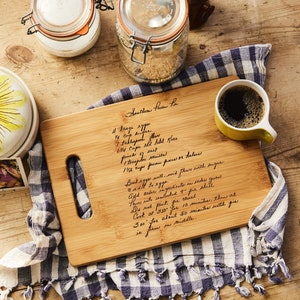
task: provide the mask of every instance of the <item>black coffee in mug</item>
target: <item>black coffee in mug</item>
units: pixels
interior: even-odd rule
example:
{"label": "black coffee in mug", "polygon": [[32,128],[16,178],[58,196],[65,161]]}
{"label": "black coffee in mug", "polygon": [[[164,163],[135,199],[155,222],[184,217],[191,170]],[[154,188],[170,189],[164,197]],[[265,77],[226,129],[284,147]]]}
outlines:
{"label": "black coffee in mug", "polygon": [[224,121],[234,127],[239,128],[249,128],[254,126],[259,123],[262,119],[264,115],[264,104],[263,100],[259,94],[251,88],[246,86],[234,86],[227,90],[221,98],[219,102],[219,112]]}

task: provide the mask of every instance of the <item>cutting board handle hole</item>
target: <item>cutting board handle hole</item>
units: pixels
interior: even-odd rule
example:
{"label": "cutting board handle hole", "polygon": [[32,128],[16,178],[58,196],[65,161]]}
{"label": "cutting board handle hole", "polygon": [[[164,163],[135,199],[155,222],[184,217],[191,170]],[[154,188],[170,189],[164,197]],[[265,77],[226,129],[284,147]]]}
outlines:
{"label": "cutting board handle hole", "polygon": [[66,165],[71,185],[74,200],[78,216],[82,219],[90,219],[93,213],[91,204],[87,187],[83,169],[82,164],[80,158],[76,155],[70,155],[66,161]]}

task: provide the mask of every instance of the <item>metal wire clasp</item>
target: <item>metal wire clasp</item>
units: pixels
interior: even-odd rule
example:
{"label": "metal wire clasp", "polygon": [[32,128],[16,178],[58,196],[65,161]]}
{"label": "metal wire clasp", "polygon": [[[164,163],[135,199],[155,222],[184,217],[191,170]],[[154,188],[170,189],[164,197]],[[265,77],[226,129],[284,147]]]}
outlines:
{"label": "metal wire clasp", "polygon": [[112,0],[107,1],[105,0],[97,0],[95,1],[96,7],[95,5],[96,9],[98,9],[102,11],[110,10],[114,10],[114,5]]}
{"label": "metal wire clasp", "polygon": [[[140,40],[136,39],[134,33],[130,35],[131,48],[132,50],[131,57],[131,61],[132,61],[139,64],[145,64],[146,60],[146,55],[148,51],[152,48],[150,43],[151,37],[151,36],[144,42]],[[143,60],[138,60],[140,59],[135,58],[134,52],[137,47],[140,47],[143,54]]]}
{"label": "metal wire clasp", "polygon": [[[39,26],[39,24],[35,24],[33,25],[27,29],[27,35],[30,35],[35,33],[39,31],[39,30],[35,28]],[[31,12],[21,18],[21,24],[25,25],[27,21],[29,21],[32,17],[33,12],[31,10]]]}
{"label": "metal wire clasp", "polygon": [[25,25],[28,20],[30,20],[33,13],[32,10],[31,12],[21,18],[21,24]]}

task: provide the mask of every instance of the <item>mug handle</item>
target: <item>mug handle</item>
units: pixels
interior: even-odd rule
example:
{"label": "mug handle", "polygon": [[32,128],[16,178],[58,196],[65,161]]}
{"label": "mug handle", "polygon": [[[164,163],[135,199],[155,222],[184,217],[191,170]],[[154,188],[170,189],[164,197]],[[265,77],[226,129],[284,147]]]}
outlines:
{"label": "mug handle", "polygon": [[268,144],[272,144],[275,140],[277,136],[277,133],[269,123],[268,121],[263,128],[258,129],[259,139]]}

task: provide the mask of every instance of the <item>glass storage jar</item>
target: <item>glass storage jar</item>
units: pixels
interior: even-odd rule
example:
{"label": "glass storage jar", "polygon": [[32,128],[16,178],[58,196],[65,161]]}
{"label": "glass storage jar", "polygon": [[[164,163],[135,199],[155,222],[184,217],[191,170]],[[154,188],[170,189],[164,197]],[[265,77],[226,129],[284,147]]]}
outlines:
{"label": "glass storage jar", "polygon": [[108,9],[113,9],[112,2],[109,6],[106,1],[98,0],[31,0],[31,12],[22,18],[22,24],[25,24],[27,20],[30,20],[32,25],[27,29],[27,34],[36,34],[38,39],[42,45],[48,52],[57,56],[66,57],[71,57],[79,55],[89,50],[95,44],[99,37],[101,24],[99,11],[97,9],[103,10]]}
{"label": "glass storage jar", "polygon": [[164,82],[170,80],[176,76],[183,68],[186,56],[188,43],[189,24],[188,13],[188,2],[185,0],[118,0],[116,29],[119,43],[119,52],[120,58],[126,72],[135,80],[139,82],[158,83]]}

